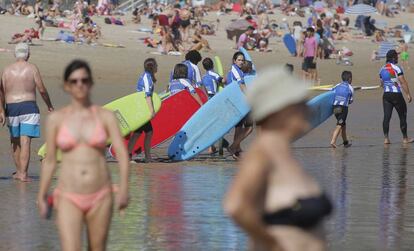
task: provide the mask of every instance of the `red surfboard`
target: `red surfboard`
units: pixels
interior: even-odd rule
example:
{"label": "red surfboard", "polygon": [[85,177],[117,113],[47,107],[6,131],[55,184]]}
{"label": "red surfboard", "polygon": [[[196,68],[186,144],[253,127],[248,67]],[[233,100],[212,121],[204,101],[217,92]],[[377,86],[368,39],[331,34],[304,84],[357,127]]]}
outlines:
{"label": "red surfboard", "polygon": [[[176,134],[180,129],[200,107],[200,106],[187,89],[166,98],[162,102],[160,110],[151,121],[153,129],[153,135],[151,143],[151,149],[156,147]],[[144,143],[145,133],[142,133],[134,146],[133,153],[140,154],[144,149]],[[207,102],[208,98],[202,89],[197,88],[196,90],[203,103]],[[113,151],[112,146],[109,149],[111,155],[115,156],[114,149]],[[129,140],[129,136],[125,140],[125,145],[128,146]]]}

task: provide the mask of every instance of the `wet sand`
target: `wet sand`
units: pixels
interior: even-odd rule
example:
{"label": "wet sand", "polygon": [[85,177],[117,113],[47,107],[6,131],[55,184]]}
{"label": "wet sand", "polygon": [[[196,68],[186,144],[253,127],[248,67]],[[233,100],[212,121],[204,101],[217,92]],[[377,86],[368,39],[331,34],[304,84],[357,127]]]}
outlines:
{"label": "wet sand", "polygon": [[[412,236],[414,221],[413,200],[414,158],[412,146],[402,147],[396,113],[392,119],[390,135],[394,144],[385,149],[382,143],[382,115],[381,90],[356,92],[355,104],[351,105],[348,126],[353,145],[350,149],[330,150],[328,144],[335,120],[330,120],[294,144],[295,154],[309,172],[319,180],[336,205],[335,212],[326,223],[328,244],[331,250],[410,250],[414,243]],[[110,235],[109,250],[243,250],[246,246],[245,237],[222,212],[221,205],[222,197],[237,169],[237,163],[230,159],[210,158],[205,154],[192,161],[180,163],[135,164],[131,170],[131,189],[132,201],[125,218],[114,217]],[[137,77],[142,71],[142,64],[146,57],[155,57],[160,65],[156,90],[160,91],[165,88],[170,71],[175,63],[181,61],[183,57],[153,55],[148,53],[156,49],[145,48],[138,39],[147,35],[128,32],[139,27],[149,26],[149,21],[142,25],[112,26],[103,24],[103,18],[96,18],[103,28],[104,42],[122,43],[126,48],[120,49],[67,44],[59,42],[35,42],[42,45],[31,47],[32,56],[30,61],[38,65],[56,108],[63,107],[70,99],[63,93],[61,78],[64,66],[74,58],[86,58],[92,65],[96,84],[94,90],[93,99],[98,104],[104,104],[118,97],[134,92]],[[57,233],[53,221],[39,220],[35,203],[40,165],[35,153],[44,140],[34,140],[30,174],[36,180],[29,184],[22,184],[9,179],[14,167],[8,144],[8,133],[5,127],[0,133],[0,162],[0,189],[2,193],[0,233],[0,250],[59,250]],[[368,40],[358,40],[351,42],[340,42],[337,46],[345,46],[354,51],[353,67],[337,66],[334,60],[318,61],[319,73],[322,84],[332,84],[338,82],[341,71],[347,69],[353,72],[355,85],[378,85],[378,70],[384,62],[370,62],[370,54],[378,46]],[[251,53],[259,70],[267,66],[289,62],[295,65],[296,73],[300,70],[300,60],[289,56],[280,38],[271,39],[272,53]],[[202,56],[219,55],[227,69],[230,64],[234,43],[226,39],[224,30],[225,22],[237,16],[233,15],[222,18],[218,35],[209,38],[213,51]],[[11,35],[31,26],[31,20],[23,17],[0,16],[0,47],[14,49],[7,42]],[[410,135],[414,135],[414,109],[411,104],[408,109],[408,126]],[[0,69],[14,61],[12,53],[0,53]],[[404,14],[397,19],[386,19],[391,25],[410,22],[412,16]],[[156,157],[166,158],[166,144],[153,152]],[[406,75],[413,93],[414,71],[408,71]],[[58,29],[47,28],[45,37],[56,36]],[[109,166],[116,182],[117,176],[116,164],[110,162]],[[46,114],[43,102],[39,101],[44,120]],[[217,17],[211,12],[209,19],[213,20]],[[275,19],[279,21],[283,18],[276,14]],[[248,147],[249,139],[243,147]],[[413,66],[412,56],[409,64]],[[412,44],[409,51],[413,54]]]}

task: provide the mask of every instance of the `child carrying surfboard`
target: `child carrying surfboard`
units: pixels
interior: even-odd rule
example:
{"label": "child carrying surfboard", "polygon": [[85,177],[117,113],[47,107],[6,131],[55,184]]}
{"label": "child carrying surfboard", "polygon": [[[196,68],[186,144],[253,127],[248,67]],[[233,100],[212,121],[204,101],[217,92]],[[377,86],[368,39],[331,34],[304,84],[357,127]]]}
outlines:
{"label": "child carrying surfboard", "polygon": [[[154,83],[156,82],[155,73],[157,72],[158,66],[156,60],[153,58],[149,58],[144,61],[144,73],[140,77],[137,83],[137,92],[145,92],[146,99],[149,109],[151,113],[151,119],[155,117],[155,112],[154,105],[152,101],[152,97],[154,90]],[[144,132],[145,134],[144,147],[144,151],[145,157],[144,162],[148,163],[152,162],[151,153],[151,141],[153,134],[153,130],[152,125],[150,120],[146,124],[132,133],[130,140],[128,144],[128,151],[132,158],[132,152],[136,142],[140,135]]]}
{"label": "child carrying surfboard", "polygon": [[348,113],[348,107],[353,101],[353,93],[354,91],[352,85],[352,73],[349,71],[343,71],[341,76],[342,82],[336,85],[333,89],[335,95],[333,105],[333,111],[335,116],[337,120],[337,124],[332,136],[331,143],[332,148],[337,148],[336,142],[340,132],[342,137],[344,147],[350,147],[351,143],[348,141],[346,129],[346,121]]}
{"label": "child carrying surfboard", "polygon": [[[209,100],[210,99],[217,93],[219,86],[225,83],[224,78],[214,71],[214,64],[212,59],[208,57],[202,61],[202,64],[206,72],[206,73],[202,78],[202,86],[205,90],[208,95]],[[209,154],[215,154],[217,151],[214,145],[213,145],[208,150]]]}

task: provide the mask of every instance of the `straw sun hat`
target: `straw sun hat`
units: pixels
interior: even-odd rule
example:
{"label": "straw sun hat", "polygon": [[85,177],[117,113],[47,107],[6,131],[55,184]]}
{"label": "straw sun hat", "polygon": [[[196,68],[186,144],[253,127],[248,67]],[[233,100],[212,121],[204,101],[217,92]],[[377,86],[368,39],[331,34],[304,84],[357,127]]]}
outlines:
{"label": "straw sun hat", "polygon": [[290,73],[288,73],[285,67],[281,66],[275,68],[273,67],[259,73],[259,77],[252,83],[251,87],[247,89],[247,99],[252,108],[252,118],[257,121],[263,120],[264,118],[289,106],[300,102],[306,99],[308,90],[309,84],[295,77]]}

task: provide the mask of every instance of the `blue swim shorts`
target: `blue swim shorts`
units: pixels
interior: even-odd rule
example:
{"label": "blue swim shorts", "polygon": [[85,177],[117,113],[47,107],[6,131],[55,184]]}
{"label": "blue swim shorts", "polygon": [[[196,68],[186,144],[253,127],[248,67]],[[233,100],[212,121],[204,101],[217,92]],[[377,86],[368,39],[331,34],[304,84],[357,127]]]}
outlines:
{"label": "blue swim shorts", "polygon": [[7,124],[12,138],[17,138],[21,136],[27,136],[33,138],[40,138],[40,114],[39,109],[35,101],[25,101],[18,103],[12,103],[6,104],[6,110]]}

